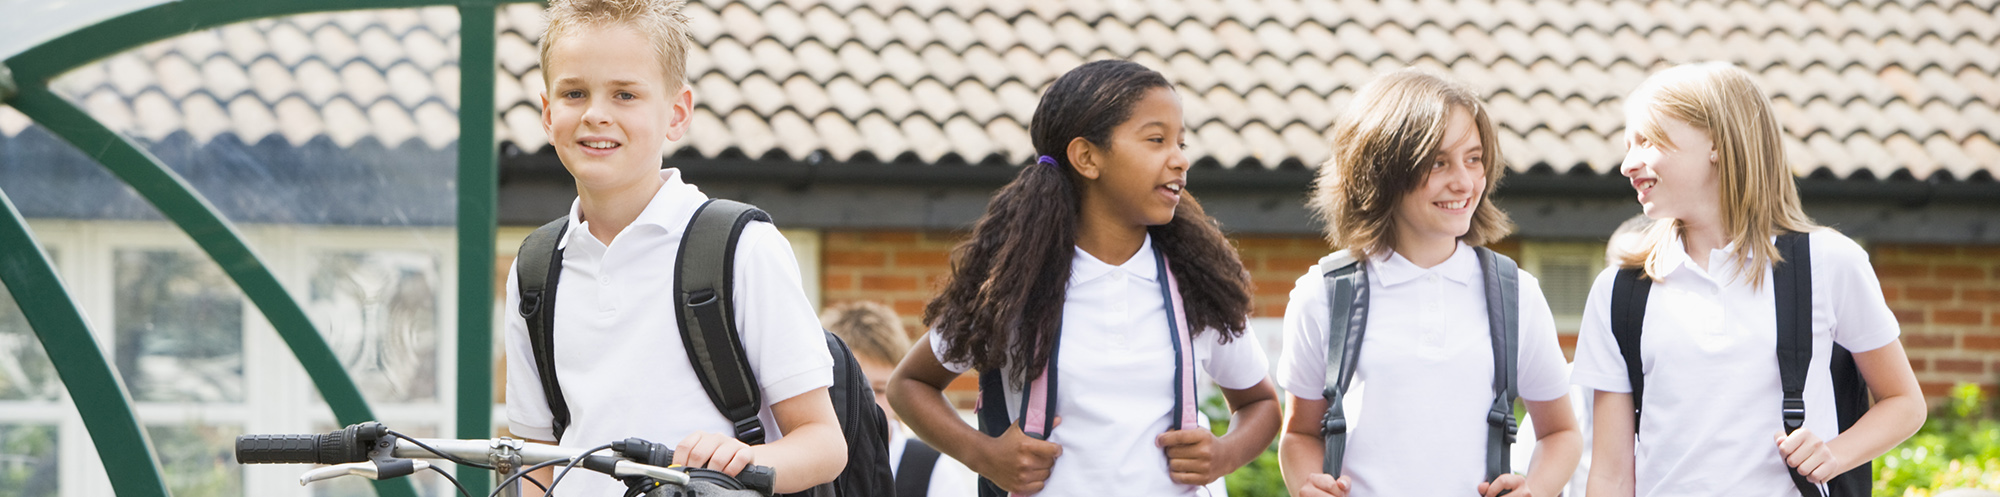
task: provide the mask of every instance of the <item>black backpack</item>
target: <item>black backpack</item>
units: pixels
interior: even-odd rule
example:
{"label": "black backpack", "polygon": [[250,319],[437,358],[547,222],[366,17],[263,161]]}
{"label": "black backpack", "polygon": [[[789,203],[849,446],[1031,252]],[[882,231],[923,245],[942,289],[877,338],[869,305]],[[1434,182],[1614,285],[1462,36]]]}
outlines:
{"label": "black backpack", "polygon": [[[1788,232],[1778,236],[1775,244],[1783,260],[1773,265],[1773,290],[1776,309],[1776,346],[1783,396],[1779,406],[1786,434],[1802,427],[1806,413],[1803,393],[1812,351],[1812,295],[1810,245],[1807,233]],[[1634,410],[1634,429],[1636,437],[1639,415],[1643,407],[1644,378],[1640,340],[1649,292],[1652,284],[1638,267],[1619,270],[1614,281],[1610,315],[1612,332],[1626,364]],[[1833,344],[1830,365],[1838,430],[1844,431],[1850,428],[1869,407],[1869,393],[1851,353],[1839,344]],[[1861,465],[1826,482],[1831,497],[1865,497],[1871,493],[1872,463]],[[1787,472],[1804,497],[1821,497],[1819,487],[1794,471]]]}
{"label": "black backpack", "polygon": [[[675,315],[689,359],[706,393],[725,417],[733,423],[736,438],[751,446],[767,442],[758,414],[761,407],[761,391],[750,367],[733,318],[733,276],[735,248],[742,231],[751,221],[770,221],[768,214],[748,204],[714,198],[704,203],[689,222],[681,242],[675,276]],[[893,480],[887,460],[887,422],[862,371],[847,346],[833,334],[822,329],[828,350],[834,360],[831,400],[847,444],[848,464],[834,481],[794,495],[818,497],[872,497],[893,495]],[[566,233],[568,218],[560,218],[537,229],[525,239],[517,255],[518,287],[537,370],[554,419],[554,433],[559,440],[571,419],[559,382],[553,358],[554,305],[562,258],[558,243]]]}
{"label": "black backpack", "polygon": [[[1323,271],[1330,305],[1328,349],[1324,397],[1329,404],[1322,423],[1324,446],[1323,472],[1337,477],[1341,474],[1347,429],[1342,399],[1357,368],[1366,324],[1369,300],[1366,265],[1346,249],[1321,258],[1318,268]],[[1513,405],[1518,393],[1516,373],[1518,357],[1518,267],[1512,259],[1482,247],[1473,247],[1481,265],[1494,358],[1494,400],[1486,417],[1488,424],[1486,482],[1511,472],[1510,450],[1518,431]]]}
{"label": "black backpack", "polygon": [[904,452],[895,472],[896,497],[922,497],[927,495],[933,472],[941,457],[941,453],[918,438],[908,438],[905,442]]}

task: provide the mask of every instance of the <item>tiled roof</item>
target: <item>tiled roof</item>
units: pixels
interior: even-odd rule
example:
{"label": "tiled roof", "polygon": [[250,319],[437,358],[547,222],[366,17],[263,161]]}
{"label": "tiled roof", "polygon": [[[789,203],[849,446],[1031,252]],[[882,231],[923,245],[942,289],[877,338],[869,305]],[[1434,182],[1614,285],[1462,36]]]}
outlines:
{"label": "tiled roof", "polygon": [[[815,154],[838,161],[1025,162],[1032,155],[1025,127],[1043,85],[1086,59],[1129,58],[1161,71],[1178,84],[1188,120],[1190,156],[1228,168],[1318,164],[1328,153],[1326,131],[1354,90],[1380,72],[1413,64],[1441,68],[1486,93],[1513,169],[1613,170],[1622,157],[1620,98],[1651,71],[1677,61],[1732,59],[1758,74],[1773,95],[1800,175],[1927,178],[1943,171],[1958,179],[2000,173],[2000,1],[1814,1],[1576,2],[1375,0],[740,0],[689,5],[695,40],[688,75],[698,97],[693,133],[672,152],[683,156],[805,159]],[[247,144],[275,134],[297,145],[320,135],[344,146],[368,137],[391,147],[413,139],[438,148],[455,139],[457,15],[449,8],[301,16],[241,24],[151,45],[67,75],[57,85],[113,126],[150,139],[184,131],[200,142],[232,132]],[[498,134],[513,150],[534,153],[546,145],[534,97],[543,89],[534,42],[542,26],[536,4],[504,7],[499,45]],[[15,135],[27,124],[12,110],[0,110],[0,133]]]}

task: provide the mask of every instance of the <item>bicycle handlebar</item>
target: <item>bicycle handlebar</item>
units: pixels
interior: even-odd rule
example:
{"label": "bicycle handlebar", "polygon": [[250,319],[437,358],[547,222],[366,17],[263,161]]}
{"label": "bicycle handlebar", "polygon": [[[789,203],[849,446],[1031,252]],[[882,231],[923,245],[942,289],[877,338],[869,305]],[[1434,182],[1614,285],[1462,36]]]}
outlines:
{"label": "bicycle handlebar", "polygon": [[[371,454],[392,458],[415,459],[460,459],[475,462],[491,461],[498,457],[508,458],[517,467],[525,467],[550,461],[565,461],[584,455],[584,450],[508,439],[413,439],[419,444],[402,444],[389,437],[389,430],[378,422],[355,424],[328,434],[305,435],[291,434],[238,436],[235,445],[237,462],[244,464],[343,464],[371,462]],[[670,446],[635,438],[612,443],[612,450],[624,457],[596,455],[587,456],[575,465],[616,477],[646,477],[683,487],[690,484],[689,468],[670,468],[674,452]],[[775,485],[775,471],[768,467],[751,464],[734,476],[733,481],[762,495],[770,495]],[[713,482],[720,473],[705,474],[699,479]],[[308,475],[312,480],[336,475],[325,476]],[[398,471],[396,477],[413,471]]]}

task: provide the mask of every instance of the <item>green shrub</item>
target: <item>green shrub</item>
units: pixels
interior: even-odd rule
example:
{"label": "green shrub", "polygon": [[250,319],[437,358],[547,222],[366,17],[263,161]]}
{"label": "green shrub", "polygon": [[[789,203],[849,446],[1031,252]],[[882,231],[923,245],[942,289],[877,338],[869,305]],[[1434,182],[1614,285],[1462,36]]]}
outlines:
{"label": "green shrub", "polygon": [[1874,494],[1880,496],[1926,497],[1945,489],[1970,488],[2000,491],[2000,422],[1991,417],[1990,401],[1978,385],[1963,382],[1953,389],[1950,402],[1933,410],[1923,427],[1913,436],[1875,461],[1876,476]]}

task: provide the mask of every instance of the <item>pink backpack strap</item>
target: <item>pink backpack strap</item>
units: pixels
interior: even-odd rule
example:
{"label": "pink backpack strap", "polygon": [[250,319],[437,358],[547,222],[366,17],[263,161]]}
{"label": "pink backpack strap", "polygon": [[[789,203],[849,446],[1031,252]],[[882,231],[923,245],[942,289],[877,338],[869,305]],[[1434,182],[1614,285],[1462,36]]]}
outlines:
{"label": "pink backpack strap", "polygon": [[1164,282],[1164,292],[1170,305],[1168,317],[1169,330],[1176,354],[1175,383],[1174,429],[1199,429],[1195,375],[1195,348],[1191,336],[1177,279],[1171,271],[1165,255],[1156,251],[1159,273]]}
{"label": "pink backpack strap", "polygon": [[1032,382],[1023,389],[1023,411],[1020,417],[1023,433],[1038,440],[1046,440],[1052,428],[1051,406],[1056,393],[1051,379],[1056,372],[1056,356],[1052,353],[1047,366]]}

